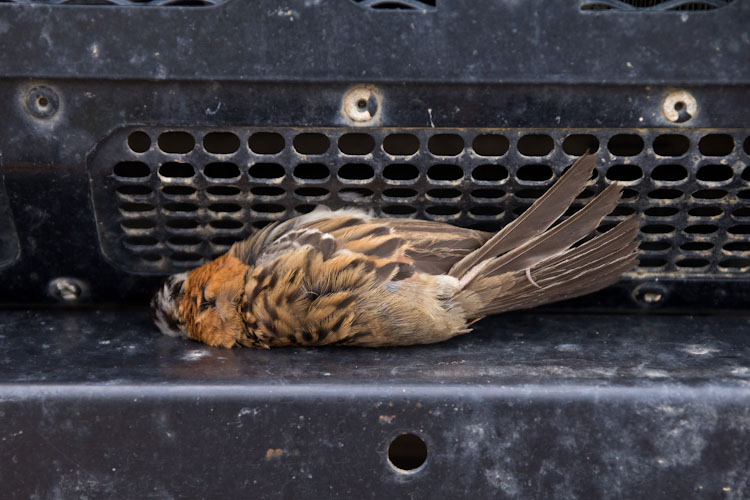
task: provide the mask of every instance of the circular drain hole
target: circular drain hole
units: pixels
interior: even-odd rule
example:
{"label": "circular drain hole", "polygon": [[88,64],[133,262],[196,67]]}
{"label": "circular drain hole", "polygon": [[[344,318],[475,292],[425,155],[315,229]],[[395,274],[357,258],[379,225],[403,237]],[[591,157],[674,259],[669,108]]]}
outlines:
{"label": "circular drain hole", "polygon": [[391,443],[388,448],[388,459],[390,464],[400,472],[414,472],[422,466],[426,460],[427,456],[427,446],[423,439],[413,434],[405,433],[396,437]]}

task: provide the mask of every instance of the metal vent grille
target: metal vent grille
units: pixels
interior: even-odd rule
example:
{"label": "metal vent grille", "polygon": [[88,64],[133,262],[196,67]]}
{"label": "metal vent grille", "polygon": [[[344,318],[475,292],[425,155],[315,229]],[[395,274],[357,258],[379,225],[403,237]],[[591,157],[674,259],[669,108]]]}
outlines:
{"label": "metal vent grille", "polygon": [[0,3],[31,4],[57,5],[72,6],[110,6],[133,7],[164,7],[168,6],[183,7],[203,7],[212,6],[224,3],[229,0],[0,0]]}
{"label": "metal vent grille", "polygon": [[16,232],[5,188],[2,174],[0,172],[0,270],[16,262],[19,252],[19,246]]}
{"label": "metal vent grille", "polygon": [[373,9],[396,10],[434,10],[436,7],[436,0],[352,0],[355,2],[364,7]]}
{"label": "metal vent grille", "polygon": [[726,6],[735,0],[582,0],[581,6],[581,10],[608,10],[631,11],[706,11],[718,9]]}
{"label": "metal vent grille", "polygon": [[628,184],[621,202],[599,230],[605,230],[632,213],[641,215],[641,265],[631,277],[736,277],[750,269],[750,130],[648,129],[411,129],[273,128],[181,129],[140,128],[118,131],[103,141],[90,159],[90,174],[103,252],[118,266],[133,272],[173,272],[199,264],[226,251],[232,243],[271,222],[311,211],[317,203],[335,208],[356,205],[375,209],[375,213],[393,217],[420,217],[494,232],[516,217],[540,196],[575,158],[587,150],[598,151],[598,174],[579,198],[576,209],[614,179]]}

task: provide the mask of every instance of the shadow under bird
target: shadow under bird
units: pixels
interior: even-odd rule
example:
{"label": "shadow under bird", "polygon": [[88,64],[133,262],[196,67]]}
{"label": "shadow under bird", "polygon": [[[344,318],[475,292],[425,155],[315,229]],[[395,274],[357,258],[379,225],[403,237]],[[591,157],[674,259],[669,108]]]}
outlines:
{"label": "shadow under bird", "polygon": [[191,338],[215,346],[242,346],[253,347],[346,345],[376,347],[440,342],[470,331],[470,325],[488,315],[537,306],[594,292],[613,283],[636,264],[638,222],[634,216],[582,244],[574,245],[595,230],[604,216],[613,211],[623,188],[614,182],[568,219],[554,225],[584,188],[595,168],[595,156],[585,154],[541,197],[512,222],[495,234],[424,220],[374,217],[356,209],[331,210],[321,206],[308,214],[268,226],[241,242],[236,242],[226,254],[194,270],[169,277],[152,299],[153,319],[164,334]]}

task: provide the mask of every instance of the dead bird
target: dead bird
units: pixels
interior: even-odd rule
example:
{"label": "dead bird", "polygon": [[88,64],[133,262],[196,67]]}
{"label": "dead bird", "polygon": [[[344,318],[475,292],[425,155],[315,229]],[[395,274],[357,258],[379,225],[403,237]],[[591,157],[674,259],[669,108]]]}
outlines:
{"label": "dead bird", "polygon": [[374,217],[358,209],[331,210],[321,206],[308,214],[265,227],[244,241],[235,243],[226,254],[194,270],[169,277],[151,301],[156,325],[167,335],[187,337],[212,345],[257,347],[346,345],[376,347],[440,342],[470,331],[470,325],[488,315],[527,308],[595,292],[617,281],[622,274],[636,265],[637,218],[630,217],[605,233],[573,246],[592,232],[615,207],[623,188],[614,182],[573,215],[553,226],[584,188],[595,167],[595,156],[584,155],[520,216],[495,234],[424,220]]}

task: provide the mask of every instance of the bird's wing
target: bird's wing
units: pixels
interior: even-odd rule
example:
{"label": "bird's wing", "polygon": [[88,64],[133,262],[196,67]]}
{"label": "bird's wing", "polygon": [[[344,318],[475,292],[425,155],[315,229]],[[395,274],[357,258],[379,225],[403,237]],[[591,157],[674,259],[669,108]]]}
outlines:
{"label": "bird's wing", "polygon": [[412,264],[414,270],[431,274],[444,274],[459,260],[482,245],[492,235],[479,231],[455,227],[444,223],[410,219],[374,218],[364,212],[348,209],[334,211],[324,208],[320,208],[309,214],[265,228],[245,241],[234,245],[232,252],[241,260],[249,265],[263,265],[286,253],[307,245],[320,248],[325,255],[331,255],[338,250],[345,250],[378,259],[389,260],[403,264]]}

